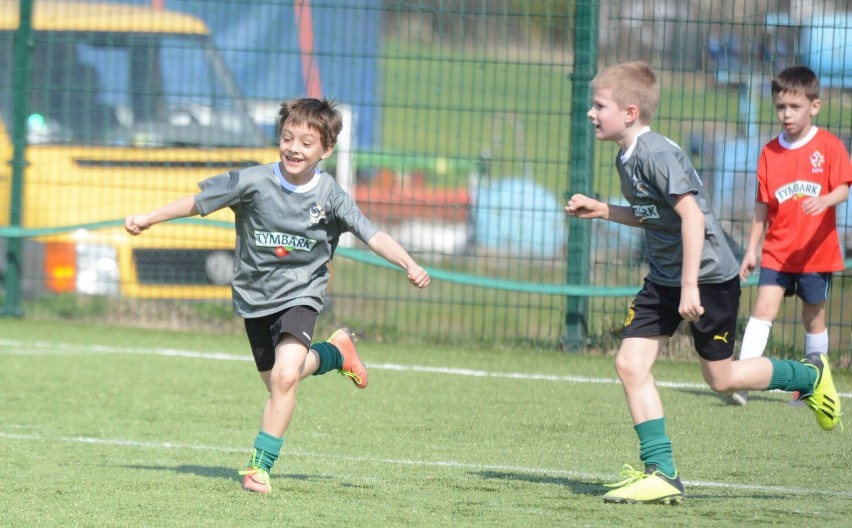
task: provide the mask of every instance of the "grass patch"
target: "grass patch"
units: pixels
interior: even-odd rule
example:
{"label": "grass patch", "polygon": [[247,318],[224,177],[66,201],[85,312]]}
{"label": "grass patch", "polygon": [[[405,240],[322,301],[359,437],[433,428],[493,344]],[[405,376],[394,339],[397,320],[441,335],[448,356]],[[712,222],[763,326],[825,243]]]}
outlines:
{"label": "grass patch", "polygon": [[[827,527],[848,526],[848,468],[852,460],[845,432],[822,432],[807,409],[788,407],[784,394],[754,394],[747,408],[729,408],[702,385],[696,363],[659,361],[654,377],[680,385],[661,388],[680,472],[687,485],[688,499],[678,508],[603,505],[604,482],[615,481],[621,463],[639,464],[636,441],[609,358],[522,350],[485,351],[479,348],[395,345],[361,341],[358,348],[371,370],[371,387],[361,392],[335,374],[306,380],[299,390],[299,404],[281,457],[273,472],[274,494],[261,497],[241,491],[237,470],[246,463],[265,397],[243,336],[141,330],[93,324],[50,323],[0,319],[0,417],[0,452],[7,463],[7,483],[0,492],[0,513],[4,526],[243,526],[248,518],[256,525],[349,526],[355,518],[363,526],[661,526],[725,527],[786,525],[793,518]],[[852,389],[852,377],[842,372],[835,376],[840,391]]]}

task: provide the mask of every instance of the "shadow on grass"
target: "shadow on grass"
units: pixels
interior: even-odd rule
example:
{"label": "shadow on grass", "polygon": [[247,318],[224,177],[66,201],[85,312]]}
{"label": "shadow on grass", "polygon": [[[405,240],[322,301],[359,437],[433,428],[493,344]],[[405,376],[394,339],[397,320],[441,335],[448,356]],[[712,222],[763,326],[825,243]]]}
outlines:
{"label": "shadow on grass", "polygon": [[[138,470],[161,471],[167,471],[184,474],[191,474],[208,478],[221,478],[231,480],[237,482],[242,482],[242,476],[239,475],[238,470],[231,467],[201,466],[197,465],[161,466],[130,465],[125,467]],[[277,478],[294,480],[307,481],[328,480],[333,477],[328,476],[319,476],[300,474],[285,474],[281,475],[275,474]]]}
{"label": "shadow on grass", "polygon": [[492,471],[482,471],[474,473],[484,479],[509,480],[515,480],[533,483],[548,484],[553,484],[569,488],[574,495],[601,495],[610,489],[601,484],[590,483],[575,479],[563,477],[558,477],[535,474]]}
{"label": "shadow on grass", "polygon": [[[482,471],[474,473],[484,479],[509,480],[514,480],[534,483],[559,485],[567,488],[575,495],[583,495],[601,497],[612,489],[602,484],[598,484],[565,477],[558,477],[534,474],[491,471]],[[700,484],[691,488],[688,482],[684,499],[699,500],[723,500],[727,501],[734,500],[781,500],[787,496],[780,494],[770,493],[763,491],[745,492],[724,490],[717,493],[704,491],[700,492],[693,491],[701,488]]]}
{"label": "shadow on grass", "polygon": [[684,496],[685,500],[693,500],[722,501],[729,501],[740,500],[745,501],[762,500],[773,501],[789,499],[789,495],[779,494],[771,494],[763,492],[737,492],[715,493],[694,493],[690,491],[694,488],[687,486]]}
{"label": "shadow on grass", "polygon": [[[689,395],[714,399],[719,406],[725,406],[738,407],[735,405],[729,405],[727,401],[728,395],[714,392],[708,388],[697,389],[695,388],[676,388],[675,391]],[[751,402],[761,401],[772,402],[786,403],[779,399],[780,392],[748,391],[748,401]]]}

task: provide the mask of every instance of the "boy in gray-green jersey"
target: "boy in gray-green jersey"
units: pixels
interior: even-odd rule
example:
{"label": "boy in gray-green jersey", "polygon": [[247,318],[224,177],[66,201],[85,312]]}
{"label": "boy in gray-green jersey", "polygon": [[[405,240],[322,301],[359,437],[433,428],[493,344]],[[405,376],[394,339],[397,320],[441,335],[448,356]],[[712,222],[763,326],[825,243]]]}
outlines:
{"label": "boy in gray-green jersey", "polygon": [[713,214],[701,182],[690,161],[673,142],[651,131],[648,126],[658,105],[660,91],[656,76],[646,63],[628,62],[606,68],[592,80],[593,104],[587,114],[595,128],[596,139],[616,142],[620,148],[616,161],[622,191],[630,206],[611,205],[577,193],[571,197],[565,209],[569,216],[584,219],[600,218],[643,229],[648,247],[649,272],[626,317],[621,345],[616,358],[616,370],[621,380],[637,436],[644,470],[635,470],[625,463],[621,479],[603,498],[609,503],[680,503],[685,491],[674,463],[671,442],[667,435],[662,403],[650,371],[660,351],[684,318],[689,322],[704,379],[714,391],[769,390],[801,391],[810,401],[821,429],[832,430],[840,421],[840,407],[826,356],[814,353],[801,362],[761,358],[732,362],[740,294],[739,267]]}
{"label": "boy in gray-green jersey", "polygon": [[704,219],[704,242],[701,252],[701,265],[698,270],[700,283],[726,282],[739,274],[739,264],[726,241],[723,231],[710,206],[702,184],[691,162],[679,147],[669,139],[652,131],[647,126],[639,131],[634,145],[616,158],[616,168],[621,180],[621,190],[643,227],[648,251],[649,269],[648,280],[666,286],[680,286],[683,263],[681,217],[675,209],[676,196],[687,194],[692,195]]}
{"label": "boy in gray-green jersey", "polygon": [[258,371],[269,393],[247,470],[241,472],[244,489],[262,493],[271,493],[269,473],[281,450],[284,434],[292,418],[299,382],[309,376],[338,370],[362,389],[368,385],[367,372],[346,329],[337,330],[327,341],[311,344],[317,315],[322,309],[329,276],[328,266],[342,234],[350,231],[379,256],[404,269],[411,284],[421,289],[429,285],[430,277],[392,237],[376,228],[328,173],[318,170],[318,163],[331,155],[342,126],[342,116],[334,103],[324,99],[302,98],[282,103],[279,115],[279,162],[216,175],[199,183],[200,193],[182,198],[146,214],[129,215],[124,228],[135,236],[157,223],[198,214],[204,216],[228,206],[235,214],[236,244],[232,292],[235,313],[244,318],[246,331]]}
{"label": "boy in gray-green jersey", "polygon": [[294,306],[308,306],[319,312],[322,308],[329,275],[327,264],[332,258],[341,234],[349,231],[366,244],[377,232],[377,228],[362,214],[351,196],[344,192],[329,174],[318,171],[308,184],[300,186],[289,183],[282,173],[278,162],[217,175],[199,183],[200,193],[195,196],[195,204],[200,215],[204,216],[228,206],[235,212],[236,241],[234,274],[232,282],[234,312],[244,318],[256,318]]}

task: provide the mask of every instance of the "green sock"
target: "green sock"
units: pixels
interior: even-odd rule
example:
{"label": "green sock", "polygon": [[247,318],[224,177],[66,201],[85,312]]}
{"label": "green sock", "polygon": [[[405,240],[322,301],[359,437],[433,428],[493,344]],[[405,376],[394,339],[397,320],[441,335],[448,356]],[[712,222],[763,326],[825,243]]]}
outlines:
{"label": "green sock", "polygon": [[640,444],[640,458],[646,466],[652,464],[656,465],[657,469],[670,478],[674,478],[676,474],[673,458],[671,440],[666,436],[665,417],[662,418],[649,420],[635,425],[634,428],[639,438]]}
{"label": "green sock", "polygon": [[249,467],[258,467],[267,471],[267,473],[271,471],[272,467],[277,459],[284,441],[283,437],[275,437],[260,430],[254,441],[252,458],[249,463]]}
{"label": "green sock", "polygon": [[798,391],[802,394],[810,394],[813,390],[818,374],[816,368],[811,365],[792,360],[782,360],[770,358],[773,368],[772,376],[767,390],[771,390],[778,389],[790,392]]}
{"label": "green sock", "polygon": [[321,375],[333,370],[337,370],[341,368],[343,364],[343,356],[333,344],[327,342],[313,343],[310,347],[315,350],[319,357],[319,366],[317,370],[313,375]]}

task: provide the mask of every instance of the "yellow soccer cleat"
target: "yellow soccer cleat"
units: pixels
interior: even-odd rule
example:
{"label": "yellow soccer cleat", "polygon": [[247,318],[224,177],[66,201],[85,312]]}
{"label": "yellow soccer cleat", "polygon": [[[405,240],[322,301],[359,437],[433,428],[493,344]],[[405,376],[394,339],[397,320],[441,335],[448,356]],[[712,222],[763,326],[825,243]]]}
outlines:
{"label": "yellow soccer cleat", "polygon": [[603,499],[605,503],[646,504],[659,504],[676,505],[684,499],[684,489],[679,477],[669,478],[657,469],[653,464],[646,466],[644,472],[636,470],[630,465],[625,464],[622,468],[620,474],[622,481],[605,486],[616,488],[606,494]]}
{"label": "yellow soccer cleat", "polygon": [[825,354],[810,354],[801,362],[812,367],[817,371],[817,378],[811,393],[802,395],[800,399],[814,412],[819,425],[823,430],[831,431],[839,424],[843,431],[843,426],[841,420],[842,413],[840,399],[832,378],[828,358]]}

